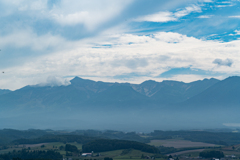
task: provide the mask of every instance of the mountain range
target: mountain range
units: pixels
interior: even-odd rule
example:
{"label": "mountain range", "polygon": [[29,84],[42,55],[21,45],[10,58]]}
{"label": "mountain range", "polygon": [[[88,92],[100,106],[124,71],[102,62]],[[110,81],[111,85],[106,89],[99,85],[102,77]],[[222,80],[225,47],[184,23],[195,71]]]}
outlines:
{"label": "mountain range", "polygon": [[[129,128],[131,128],[131,122],[137,126],[145,125],[149,127],[149,123],[157,127],[156,121],[165,120],[169,123],[162,126],[178,126],[174,122],[175,120],[165,116],[170,115],[180,118],[182,122],[190,120],[191,116],[200,117],[197,121],[202,127],[207,120],[211,121],[215,124],[221,125],[229,122],[236,123],[234,117],[221,116],[222,122],[218,121],[219,116],[212,116],[209,113],[215,112],[218,107],[217,113],[221,115],[224,114],[234,114],[239,110],[240,100],[240,77],[234,76],[220,81],[214,78],[201,80],[188,83],[173,81],[166,81],[158,82],[150,80],[144,82],[140,84],[120,83],[97,82],[90,80],[77,77],[71,80],[71,84],[66,86],[44,86],[40,85],[28,86],[22,88],[14,91],[6,90],[0,90],[0,116],[5,120],[17,121],[23,125],[19,126],[41,126],[42,122],[40,117],[54,121],[63,122],[64,126],[73,127],[72,121],[78,119],[94,126],[98,126],[94,119],[90,122],[87,117],[93,117],[100,120],[98,122],[105,126],[112,126],[104,124],[111,122],[111,118],[105,117],[111,117],[119,124],[120,122],[124,130],[125,123],[129,124]],[[29,121],[36,122],[36,125],[28,125]],[[148,119],[142,120],[142,117],[149,117]],[[122,118],[129,120],[126,123]],[[45,123],[50,124],[46,119]],[[204,113],[206,110],[208,113]],[[13,123],[11,126],[15,126]],[[188,125],[193,127],[193,125]]]}
{"label": "mountain range", "polygon": [[45,107],[62,106],[60,107],[69,106],[73,107],[92,106],[120,106],[125,105],[129,106],[162,105],[171,104],[176,103],[183,102],[199,94],[220,81],[216,79],[205,79],[201,81],[196,81],[191,83],[187,83],[175,81],[168,81],[158,82],[150,80],[144,82],[140,84],[120,83],[115,83],[97,82],[89,80],[76,77],[71,80],[71,84],[67,86],[41,86],[37,85],[33,86],[27,86],[12,92],[8,90],[0,90],[0,101],[1,107]]}

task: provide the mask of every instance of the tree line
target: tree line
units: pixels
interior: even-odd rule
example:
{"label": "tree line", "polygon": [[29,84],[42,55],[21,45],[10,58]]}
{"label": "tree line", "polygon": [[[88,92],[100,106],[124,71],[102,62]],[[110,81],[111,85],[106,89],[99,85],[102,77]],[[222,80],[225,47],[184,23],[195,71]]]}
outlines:
{"label": "tree line", "polygon": [[76,142],[82,144],[87,143],[96,139],[97,138],[92,137],[88,137],[79,135],[46,135],[38,138],[30,139],[21,138],[23,139],[14,140],[12,143],[15,144],[37,144],[42,143],[59,142],[68,143],[72,142]]}
{"label": "tree line", "polygon": [[22,149],[24,150],[15,151],[4,154],[1,154],[0,156],[0,160],[2,159],[3,160],[20,159],[46,159],[59,160],[63,158],[61,154],[58,152],[52,150],[44,151],[39,151],[33,150],[35,151],[30,151],[26,149]]}
{"label": "tree line", "polygon": [[219,158],[219,159],[224,157],[224,153],[221,151],[209,150],[211,151],[204,151],[199,153],[199,156],[205,158]]}

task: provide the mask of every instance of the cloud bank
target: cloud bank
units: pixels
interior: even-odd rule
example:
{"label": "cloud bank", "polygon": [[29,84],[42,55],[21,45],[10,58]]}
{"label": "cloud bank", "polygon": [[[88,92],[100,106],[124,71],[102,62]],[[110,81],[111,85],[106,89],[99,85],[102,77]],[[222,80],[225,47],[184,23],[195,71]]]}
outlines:
{"label": "cloud bank", "polygon": [[[54,54],[41,56],[30,62],[26,62],[20,67],[11,67],[7,68],[5,73],[1,80],[2,86],[12,83],[12,89],[17,88],[25,84],[36,84],[44,82],[49,76],[64,77],[68,80],[76,76],[97,80],[139,83],[145,80],[150,79],[161,81],[165,79],[169,79],[189,82],[194,80],[215,77],[220,79],[232,74],[239,74],[240,48],[240,40],[224,43],[216,41],[202,40],[171,32],[160,32],[155,34],[147,35],[119,34],[109,36],[102,39],[91,39],[92,45],[87,41],[81,40],[74,45],[61,51],[56,51]],[[183,68],[186,66],[192,66],[179,72],[173,73],[169,76],[158,76],[174,68]],[[58,83],[55,78],[50,78],[47,84],[51,86],[65,84],[65,82]],[[230,67],[215,67],[216,64]],[[233,61],[230,59],[234,59],[235,65],[232,65]],[[13,81],[19,81],[15,85]],[[110,47],[105,47],[107,43]],[[128,79],[126,75],[129,75]],[[10,77],[16,77],[13,79]]]}
{"label": "cloud bank", "polygon": [[71,84],[71,82],[66,79],[62,78],[63,77],[50,76],[48,78],[47,76],[46,82],[38,84],[38,86],[49,86],[53,87],[58,86],[66,86]]}
{"label": "cloud bank", "polygon": [[204,0],[187,0],[183,1],[175,0],[164,1],[154,0],[150,2],[143,0],[91,0],[87,1],[61,0],[42,0],[30,1],[24,0],[14,1],[0,0],[0,22],[0,49],[0,69],[6,72],[0,75],[0,88],[15,89],[28,85],[44,84],[50,86],[67,85],[70,79],[76,76],[97,80],[139,83],[148,79],[153,79],[159,81],[170,79],[188,82],[199,79],[214,77],[220,79],[230,75],[239,75],[240,47],[239,39],[240,21],[235,20],[239,17],[239,1],[231,1],[231,3],[218,3],[218,1]]}

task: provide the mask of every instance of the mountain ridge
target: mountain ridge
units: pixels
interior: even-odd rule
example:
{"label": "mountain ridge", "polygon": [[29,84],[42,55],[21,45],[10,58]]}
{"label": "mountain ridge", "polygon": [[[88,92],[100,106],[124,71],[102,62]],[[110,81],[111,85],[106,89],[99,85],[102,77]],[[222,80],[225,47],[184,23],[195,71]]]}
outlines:
{"label": "mountain ridge", "polygon": [[190,99],[183,104],[189,106],[194,104],[196,106],[217,106],[236,105],[240,104],[240,77],[236,76],[231,76],[219,82],[221,83],[217,83],[208,88],[199,94],[194,96]]}
{"label": "mountain ridge", "polygon": [[197,81],[189,83],[180,82],[176,81],[168,81],[158,82],[150,80],[144,82],[140,84],[120,83],[113,83],[83,79],[79,77],[76,77],[71,80],[71,84],[67,86],[41,86],[37,85],[33,86],[26,86],[22,88],[15,91],[10,92],[7,94],[0,95],[0,104],[14,107],[19,106],[32,106],[38,107],[46,106],[44,107],[53,106],[68,106],[95,105],[104,106],[115,105],[119,106],[124,105],[130,106],[135,105],[160,105],[172,103],[176,103],[181,102],[187,100],[191,96],[193,96],[201,92],[215,83],[220,81],[216,79],[206,79],[201,81]]}
{"label": "mountain ridge", "polygon": [[0,89],[0,95],[6,94],[11,92],[11,90],[5,89]]}

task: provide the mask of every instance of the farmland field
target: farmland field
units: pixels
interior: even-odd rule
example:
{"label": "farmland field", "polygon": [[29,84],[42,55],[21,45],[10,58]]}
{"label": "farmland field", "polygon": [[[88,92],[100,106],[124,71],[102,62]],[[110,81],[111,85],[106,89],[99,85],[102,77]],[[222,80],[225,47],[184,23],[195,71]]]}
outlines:
{"label": "farmland field", "polygon": [[[129,159],[140,160],[142,155],[148,156],[152,156],[155,154],[143,152],[138,150],[130,149],[128,153],[124,154],[121,153],[125,150],[118,150],[106,152],[100,152],[101,156],[104,157],[110,157],[114,159],[115,160],[127,160]],[[161,158],[155,158],[158,160],[164,160]]]}
{"label": "farmland field", "polygon": [[175,140],[177,139],[173,140],[172,139],[170,140],[153,140],[149,143],[150,145],[159,146],[169,147],[180,148],[184,148],[199,147],[211,147],[218,146],[214,144],[210,144],[201,142],[193,142],[185,140]]}
{"label": "farmland field", "polygon": [[200,152],[204,151],[204,149],[198,149],[194,150],[189,150],[178,152],[173,153],[169,154],[166,155],[180,155],[193,153],[197,152],[197,156],[199,153]]}

